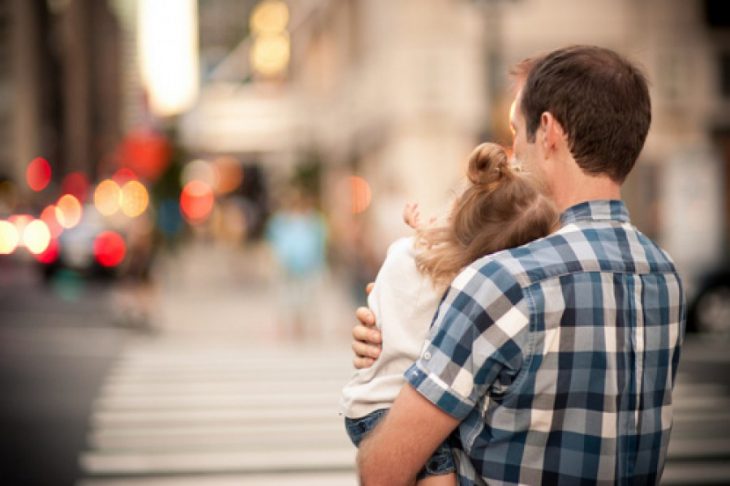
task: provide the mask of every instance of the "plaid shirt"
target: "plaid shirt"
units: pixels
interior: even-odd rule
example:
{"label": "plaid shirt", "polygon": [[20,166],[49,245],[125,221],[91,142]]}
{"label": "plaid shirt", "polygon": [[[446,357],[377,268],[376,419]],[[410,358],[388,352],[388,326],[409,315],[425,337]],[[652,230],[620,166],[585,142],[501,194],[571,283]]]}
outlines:
{"label": "plaid shirt", "polygon": [[591,201],[571,207],[561,217],[562,228],[550,236],[525,245],[481,258],[459,274],[441,303],[426,347],[419,360],[406,372],[406,378],[418,391],[444,411],[462,421],[455,433],[459,443],[456,451],[460,484],[656,484],[661,477],[672,423],[672,393],[684,331],[685,303],[681,281],[669,256],[629,223],[628,213],[621,201]]}

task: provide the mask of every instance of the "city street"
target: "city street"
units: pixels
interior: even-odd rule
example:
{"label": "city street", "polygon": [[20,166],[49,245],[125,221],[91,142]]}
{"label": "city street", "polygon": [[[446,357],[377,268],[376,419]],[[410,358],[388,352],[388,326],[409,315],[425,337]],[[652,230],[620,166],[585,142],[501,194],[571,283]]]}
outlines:
{"label": "city street", "polygon": [[[348,335],[352,319],[345,285],[325,284],[327,299],[317,306],[330,309],[302,341],[296,342],[278,330],[276,293],[263,250],[240,251],[200,244],[186,247],[175,257],[161,259],[154,288],[77,284],[75,300],[55,287],[44,287],[31,268],[4,264],[0,282],[0,384],[3,390],[0,412],[2,463],[2,484],[159,485],[355,485],[354,450],[346,436],[338,410],[339,391],[351,371]],[[690,336],[687,340],[676,393],[675,424],[663,484],[727,484],[730,480],[730,387],[728,341]]]}

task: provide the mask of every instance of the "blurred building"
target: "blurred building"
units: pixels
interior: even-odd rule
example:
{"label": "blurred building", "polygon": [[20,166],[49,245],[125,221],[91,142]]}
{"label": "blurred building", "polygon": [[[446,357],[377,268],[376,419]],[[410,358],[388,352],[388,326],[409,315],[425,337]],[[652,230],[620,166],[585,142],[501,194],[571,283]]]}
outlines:
{"label": "blurred building", "polygon": [[11,0],[0,4],[0,30],[2,61],[0,81],[0,170],[16,182],[22,182],[26,165],[35,157],[42,156],[50,161],[57,175],[79,170],[93,177],[99,161],[114,148],[121,133],[119,112],[120,84],[119,26],[107,3],[93,0],[48,1],[43,0]]}
{"label": "blurred building", "polygon": [[[325,208],[343,243],[378,260],[388,242],[405,230],[399,219],[402,206],[408,200],[419,201],[427,215],[444,208],[464,170],[466,156],[479,141],[489,139],[509,144],[508,109],[511,98],[506,73],[509,66],[529,55],[573,43],[599,44],[615,49],[640,63],[648,74],[652,87],[653,123],[641,161],[624,188],[634,222],[669,250],[690,279],[718,265],[727,256],[730,232],[730,23],[721,0],[429,0],[427,9],[419,0],[185,0],[187,19],[194,19],[184,43],[167,43],[168,52],[180,54],[185,83],[190,89],[175,114],[155,113],[164,124],[179,129],[181,141],[191,156],[213,160],[224,155],[276,186],[306,164],[316,164]],[[0,3],[0,174],[20,181],[26,164],[36,155],[45,155],[64,173],[80,169],[94,176],[108,152],[129,129],[150,121],[141,85],[153,96],[143,58],[164,41],[147,40],[140,10],[153,4],[142,0],[13,0]],[[151,24],[154,32],[171,23],[164,15]]]}
{"label": "blurred building", "polygon": [[[718,0],[652,0],[639,3],[631,0],[433,0],[426,9],[418,0],[391,2],[383,0],[291,0],[288,27],[292,53],[285,75],[262,80],[250,66],[249,55],[253,39],[248,30],[211,71],[199,104],[184,123],[187,142],[200,149],[256,154],[266,169],[285,171],[295,165],[300,152],[314,149],[323,162],[330,192],[336,193],[336,178],[346,173],[363,176],[372,192],[372,202],[365,212],[354,217],[367,228],[376,254],[401,230],[399,214],[405,200],[419,200],[428,214],[443,206],[463,172],[465,156],[478,141],[487,138],[509,143],[507,117],[510,95],[505,74],[510,65],[529,55],[573,43],[598,44],[618,50],[643,66],[651,82],[654,122],[640,163],[626,185],[625,193],[634,221],[646,233],[662,242],[690,278],[721,262],[727,247],[729,200],[727,141],[730,112],[728,21]],[[330,211],[336,213],[342,201],[329,193]],[[201,37],[215,28],[201,24]],[[250,11],[255,2],[244,2]]]}

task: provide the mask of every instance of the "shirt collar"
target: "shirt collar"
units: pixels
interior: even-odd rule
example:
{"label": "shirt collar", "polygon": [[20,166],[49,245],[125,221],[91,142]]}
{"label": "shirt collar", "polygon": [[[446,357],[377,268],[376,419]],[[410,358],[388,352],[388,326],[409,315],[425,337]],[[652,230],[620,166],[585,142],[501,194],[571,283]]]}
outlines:
{"label": "shirt collar", "polygon": [[582,221],[593,221],[608,220],[622,222],[629,222],[629,213],[623,202],[619,200],[595,200],[591,201],[583,202],[568,208],[560,216],[561,226]]}

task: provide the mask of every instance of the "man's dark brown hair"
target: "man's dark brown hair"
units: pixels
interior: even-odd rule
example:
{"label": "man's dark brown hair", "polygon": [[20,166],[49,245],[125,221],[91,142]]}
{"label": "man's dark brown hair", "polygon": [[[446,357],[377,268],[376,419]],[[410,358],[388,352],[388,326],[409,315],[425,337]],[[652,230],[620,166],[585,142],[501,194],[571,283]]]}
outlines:
{"label": "man's dark brown hair", "polygon": [[607,175],[616,182],[622,183],[633,167],[644,144],[651,120],[651,106],[646,79],[639,69],[617,53],[607,49],[591,46],[573,46],[554,51],[544,56],[529,60],[529,71],[523,88],[520,107],[525,118],[527,139],[531,143],[535,141],[535,135],[543,112],[550,112],[561,125],[566,133],[571,153],[578,164],[586,173]]}

